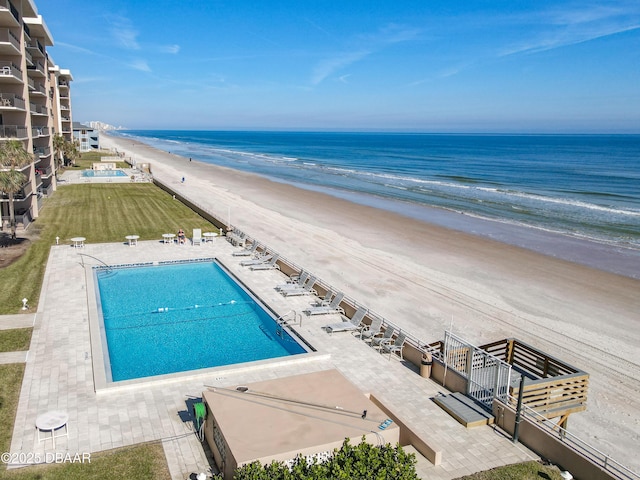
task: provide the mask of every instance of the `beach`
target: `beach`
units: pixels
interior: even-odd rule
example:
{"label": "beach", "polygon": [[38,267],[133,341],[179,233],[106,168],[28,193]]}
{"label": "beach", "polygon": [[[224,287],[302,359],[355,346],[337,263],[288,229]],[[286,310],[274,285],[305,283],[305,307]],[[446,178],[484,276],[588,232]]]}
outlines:
{"label": "beach", "polygon": [[116,149],[139,163],[150,163],[153,176],[224,221],[240,229],[427,343],[443,339],[447,329],[477,345],[513,336],[590,374],[588,411],[572,415],[568,424],[569,431],[633,470],[640,471],[640,461],[635,454],[640,440],[640,363],[637,352],[640,341],[640,280],[621,276],[488,239],[436,226],[401,214],[378,209],[227,168],[214,166],[155,149],[130,139],[101,135],[101,147]]}

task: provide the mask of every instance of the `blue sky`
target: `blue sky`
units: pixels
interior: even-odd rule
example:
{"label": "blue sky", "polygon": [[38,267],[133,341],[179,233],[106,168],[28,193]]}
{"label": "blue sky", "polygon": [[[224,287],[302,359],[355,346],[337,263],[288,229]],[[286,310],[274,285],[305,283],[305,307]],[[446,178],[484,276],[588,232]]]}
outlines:
{"label": "blue sky", "polygon": [[253,129],[390,130],[444,132],[640,133],[640,1],[536,1],[354,0],[340,1],[146,0],[35,0],[56,43],[48,50],[58,65],[73,71],[72,98],[74,121],[98,120],[135,129]]}

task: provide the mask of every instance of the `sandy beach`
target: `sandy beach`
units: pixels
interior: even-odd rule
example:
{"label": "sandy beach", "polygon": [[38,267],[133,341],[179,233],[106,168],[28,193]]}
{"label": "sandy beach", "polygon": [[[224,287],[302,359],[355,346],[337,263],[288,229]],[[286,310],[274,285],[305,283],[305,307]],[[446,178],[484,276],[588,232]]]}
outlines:
{"label": "sandy beach", "polygon": [[636,472],[640,470],[637,451],[640,440],[640,280],[612,274],[486,239],[439,227],[397,214],[361,205],[234,170],[209,165],[158,150],[129,139],[101,135],[102,148],[114,148],[140,163],[149,162],[154,176],[225,221],[230,218],[231,223],[401,327],[427,343],[441,339],[448,328],[477,345],[513,336],[591,374],[588,411],[570,416],[568,430]]}

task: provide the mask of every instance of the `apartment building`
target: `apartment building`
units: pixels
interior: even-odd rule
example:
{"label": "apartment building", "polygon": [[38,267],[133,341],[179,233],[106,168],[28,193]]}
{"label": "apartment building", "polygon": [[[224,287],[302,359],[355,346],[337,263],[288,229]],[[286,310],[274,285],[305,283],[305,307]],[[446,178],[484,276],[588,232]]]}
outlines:
{"label": "apartment building", "polygon": [[[28,177],[21,191],[14,195],[14,207],[17,225],[25,227],[38,215],[44,198],[56,191],[56,171],[59,166],[53,150],[53,137],[57,132],[65,135],[68,140],[72,140],[70,91],[71,73],[56,66],[46,49],[53,45],[53,39],[47,26],[32,0],[0,0],[0,142],[13,139],[23,142],[25,149],[34,154],[34,161],[21,170]],[[0,198],[0,210],[3,228],[9,220],[8,196],[3,194]]]}
{"label": "apartment building", "polygon": [[74,121],[73,126],[73,132],[74,140],[79,143],[79,152],[85,152],[99,149],[99,131],[91,127]]}

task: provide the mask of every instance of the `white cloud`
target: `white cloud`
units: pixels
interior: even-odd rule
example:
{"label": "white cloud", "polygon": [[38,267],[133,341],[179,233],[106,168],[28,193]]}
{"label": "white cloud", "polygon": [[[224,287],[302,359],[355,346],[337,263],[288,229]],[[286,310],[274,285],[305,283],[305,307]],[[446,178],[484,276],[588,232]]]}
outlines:
{"label": "white cloud", "polygon": [[557,9],[540,12],[527,20],[536,24],[540,33],[536,36],[504,49],[499,56],[506,56],[524,53],[535,53],[578,44],[634,30],[640,29],[640,12],[636,11],[597,5],[591,6],[581,5],[577,8]]}
{"label": "white cloud", "polygon": [[321,61],[314,69],[311,82],[314,86],[320,83],[335,72],[344,68],[356,62],[369,55],[371,51],[364,51],[344,52],[339,54],[334,57]]}
{"label": "white cloud", "polygon": [[106,19],[110,24],[110,32],[117,43],[123,48],[130,50],[139,50],[140,48],[137,40],[138,32],[133,27],[130,20],[128,18],[120,16],[110,16]]}
{"label": "white cloud", "polygon": [[175,54],[179,53],[180,49],[180,46],[176,44],[172,45],[169,45],[161,47],[161,51],[164,53]]}
{"label": "white cloud", "polygon": [[[352,41],[356,46],[319,62],[313,70],[311,81],[312,85],[317,85],[336,72],[345,68],[384,48],[389,45],[397,43],[411,40],[417,36],[420,31],[414,28],[406,27],[394,24],[390,24],[371,34],[362,34],[355,37]],[[346,78],[344,75],[341,79]]]}
{"label": "white cloud", "polygon": [[134,69],[145,72],[151,72],[151,69],[145,60],[137,59],[129,63],[129,66]]}

